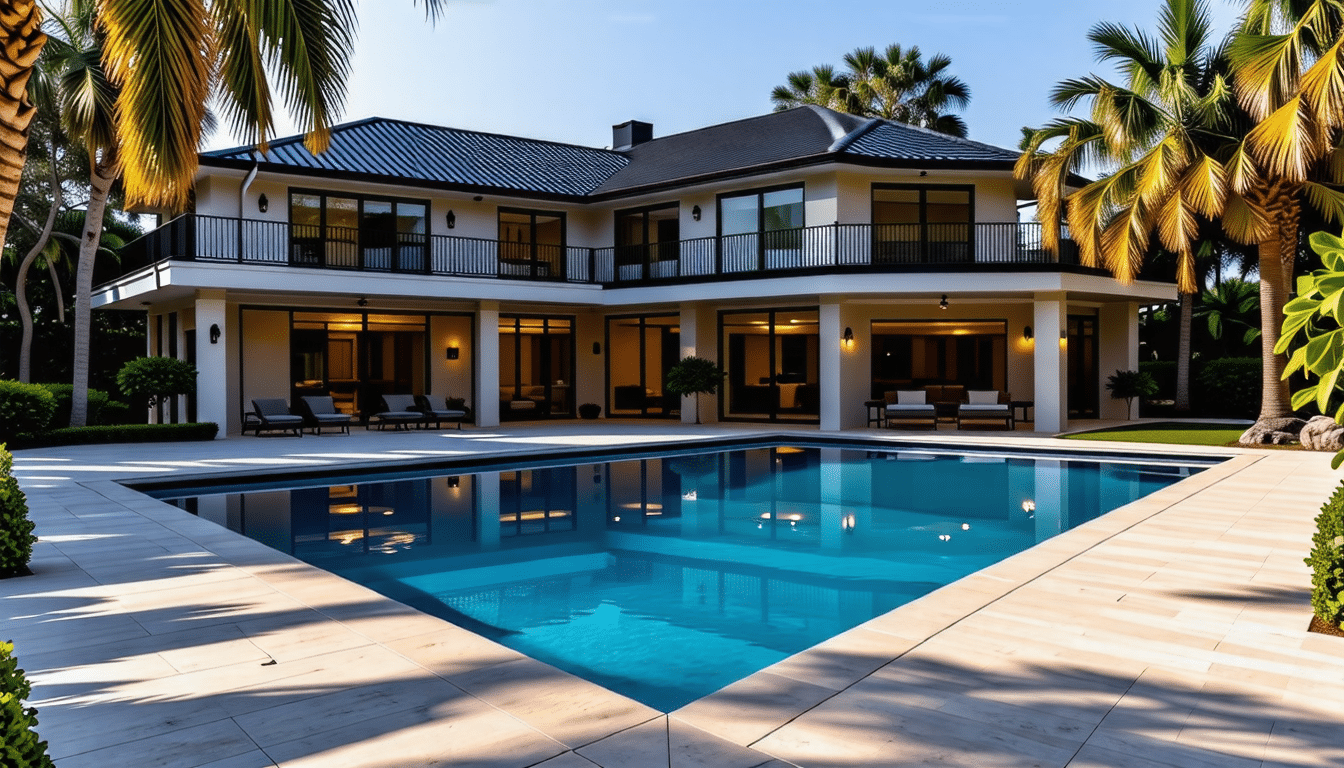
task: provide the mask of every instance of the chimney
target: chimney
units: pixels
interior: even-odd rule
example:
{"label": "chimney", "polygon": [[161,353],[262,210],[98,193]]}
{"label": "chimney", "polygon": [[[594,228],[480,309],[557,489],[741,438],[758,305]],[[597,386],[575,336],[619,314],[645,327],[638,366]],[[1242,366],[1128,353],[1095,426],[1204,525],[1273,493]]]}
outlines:
{"label": "chimney", "polygon": [[613,127],[613,149],[617,151],[627,150],[639,144],[649,141],[653,138],[653,124],[634,120],[631,120]]}

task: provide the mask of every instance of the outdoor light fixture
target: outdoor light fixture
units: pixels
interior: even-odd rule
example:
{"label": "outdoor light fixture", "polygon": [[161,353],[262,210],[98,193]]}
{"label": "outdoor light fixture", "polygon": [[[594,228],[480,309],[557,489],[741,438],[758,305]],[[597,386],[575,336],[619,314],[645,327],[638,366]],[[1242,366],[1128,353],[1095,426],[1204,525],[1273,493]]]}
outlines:
{"label": "outdoor light fixture", "polygon": [[596,341],[592,345],[593,355],[601,355],[601,343]]}
{"label": "outdoor light fixture", "polygon": [[456,220],[454,211],[450,209],[446,214],[446,224],[449,229],[455,228]]}
{"label": "outdoor light fixture", "polygon": [[920,177],[927,177],[929,173],[925,170],[921,170],[919,174]]}
{"label": "outdoor light fixture", "polygon": [[450,346],[446,348],[446,360],[458,360],[460,351],[458,346]]}
{"label": "outdoor light fixture", "polygon": [[221,328],[216,324],[212,324],[209,330],[209,339],[211,344],[217,344],[221,336]]}
{"label": "outdoor light fixture", "polygon": [[458,488],[460,480],[459,481],[459,476],[449,476],[447,479],[447,486],[450,488]]}
{"label": "outdoor light fixture", "polygon": [[948,301],[948,297],[945,293],[941,298],[939,305],[939,310],[947,310],[949,305]]}
{"label": "outdoor light fixture", "polygon": [[356,303],[359,307],[366,307],[369,303],[366,297],[360,297]]}
{"label": "outdoor light fixture", "polygon": [[854,335],[851,327],[846,327],[842,339],[843,342],[846,347],[852,347],[854,340]]}
{"label": "outdoor light fixture", "polygon": [[1024,327],[1023,334],[1023,340],[1032,340],[1034,335],[1032,327],[1028,325]]}
{"label": "outdoor light fixture", "polygon": [[479,195],[473,197],[473,201],[476,202],[481,202],[483,199],[483,197]]}
{"label": "outdoor light fixture", "polygon": [[691,214],[694,221],[700,221],[702,215],[700,206],[696,205],[691,209]]}
{"label": "outdoor light fixture", "polygon": [[268,209],[269,202],[267,197],[263,192],[259,197],[257,203],[259,212],[266,213]]}

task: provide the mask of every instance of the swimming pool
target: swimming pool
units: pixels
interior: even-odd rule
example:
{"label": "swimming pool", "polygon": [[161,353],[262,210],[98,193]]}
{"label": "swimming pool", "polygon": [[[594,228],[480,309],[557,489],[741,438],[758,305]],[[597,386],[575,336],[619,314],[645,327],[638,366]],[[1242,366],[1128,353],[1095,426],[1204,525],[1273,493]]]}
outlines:
{"label": "swimming pool", "polygon": [[158,496],[283,551],[667,712],[878,615],[1202,469],[1198,464],[899,449],[892,446],[766,445],[630,459],[612,455],[559,466],[499,467],[386,480],[374,478],[303,480],[224,492],[159,491]]}

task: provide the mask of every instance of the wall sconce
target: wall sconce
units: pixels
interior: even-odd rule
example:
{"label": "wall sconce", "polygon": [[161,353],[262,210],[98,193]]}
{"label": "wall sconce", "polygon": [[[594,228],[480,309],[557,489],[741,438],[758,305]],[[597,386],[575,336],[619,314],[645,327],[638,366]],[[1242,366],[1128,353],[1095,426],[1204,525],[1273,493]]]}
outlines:
{"label": "wall sconce", "polygon": [[691,215],[694,221],[700,221],[702,213],[700,206],[696,205],[691,208]]}
{"label": "wall sconce", "polygon": [[846,348],[851,348],[854,343],[854,335],[851,327],[846,327],[842,338],[842,342]]}
{"label": "wall sconce", "polygon": [[601,355],[601,342],[594,341],[592,346],[592,350],[594,355]]}
{"label": "wall sconce", "polygon": [[455,228],[456,220],[454,211],[450,209],[446,214],[446,222],[447,228],[451,229]]}
{"label": "wall sconce", "polygon": [[1067,346],[1068,337],[1068,333],[1067,329],[1061,329],[1060,333],[1059,342],[1060,348],[1063,349]]}
{"label": "wall sconce", "polygon": [[449,476],[447,479],[447,486],[450,488],[458,488],[460,480],[458,476]]}
{"label": "wall sconce", "polygon": [[357,306],[362,307],[366,307],[369,303],[366,297],[361,297],[356,301]]}
{"label": "wall sconce", "polygon": [[265,193],[262,193],[259,197],[257,203],[259,212],[264,213],[268,211],[269,202]]}
{"label": "wall sconce", "polygon": [[446,348],[446,360],[458,360],[460,351],[459,347],[455,346],[450,346]]}
{"label": "wall sconce", "polygon": [[918,173],[920,177],[926,177],[929,175],[928,174],[927,170],[922,170]]}
{"label": "wall sconce", "polygon": [[1028,325],[1024,327],[1023,334],[1023,340],[1029,341],[1033,339],[1034,333],[1032,327]]}
{"label": "wall sconce", "polygon": [[477,195],[472,198],[474,202],[480,202],[483,200],[483,196],[479,195]]}
{"label": "wall sconce", "polygon": [[939,305],[939,310],[947,310],[949,305],[948,301],[948,297],[945,293],[941,298]]}
{"label": "wall sconce", "polygon": [[222,334],[220,327],[216,324],[212,324],[209,330],[209,339],[211,344],[217,344]]}

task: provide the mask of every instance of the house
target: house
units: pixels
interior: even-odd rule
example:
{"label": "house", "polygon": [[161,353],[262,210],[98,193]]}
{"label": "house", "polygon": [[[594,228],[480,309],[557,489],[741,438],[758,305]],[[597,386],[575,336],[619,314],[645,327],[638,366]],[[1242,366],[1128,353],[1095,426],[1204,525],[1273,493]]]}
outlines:
{"label": "house", "polygon": [[1019,222],[1019,206],[1032,192],[1010,172],[1018,153],[889,121],[803,107],[657,138],[648,122],[616,125],[609,150],[374,118],[334,127],[329,151],[314,156],[297,136],[276,141],[263,153],[248,147],[204,153],[196,182],[193,212],[175,218],[124,249],[122,277],[95,289],[95,306],[148,311],[150,352],[190,359],[201,372],[196,396],[172,404],[159,419],[216,421],[237,433],[252,398],[331,394],[342,409],[367,417],[387,393],[428,393],[466,398],[480,426],[513,419],[570,418],[581,403],[601,403],[607,416],[694,419],[694,408],[663,391],[664,372],[688,354],[717,359],[729,375],[715,402],[702,400],[701,419],[811,424],[830,430],[867,424],[866,401],[892,390],[947,384],[1009,392],[1014,400],[1033,402],[1036,429],[1058,431],[1071,419],[1124,416],[1124,404],[1104,396],[1101,373],[1138,367],[1138,306],[1176,297],[1171,283],[1143,281],[1124,286],[1099,270],[1081,267],[1067,240],[1056,257],[1041,248],[1039,224]]}

